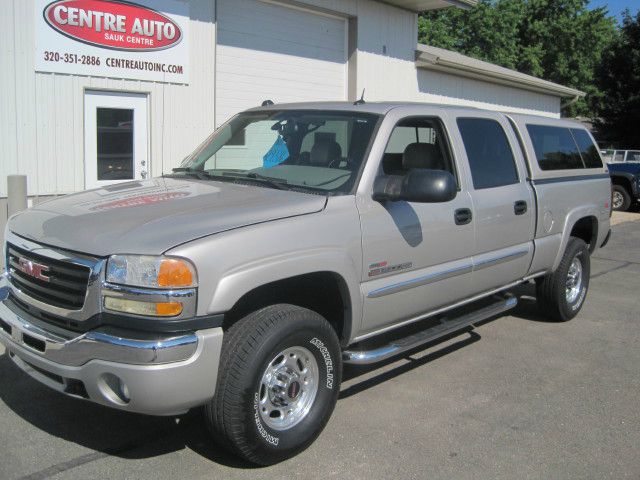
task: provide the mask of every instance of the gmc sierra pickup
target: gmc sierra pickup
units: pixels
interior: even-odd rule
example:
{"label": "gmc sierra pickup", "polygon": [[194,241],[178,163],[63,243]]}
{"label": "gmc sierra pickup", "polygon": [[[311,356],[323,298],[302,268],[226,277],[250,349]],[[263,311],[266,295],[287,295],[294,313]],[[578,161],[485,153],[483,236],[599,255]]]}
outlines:
{"label": "gmc sierra pickup", "polygon": [[518,300],[509,290],[523,282],[536,281],[539,305],[549,318],[563,322],[578,315],[589,287],[590,254],[605,244],[610,236],[611,183],[592,136],[579,124],[564,120],[424,104],[355,103],[268,105],[241,113],[219,128],[171,174],[139,182],[121,183],[52,200],[11,217],[5,232],[6,269],[0,289],[0,339],[14,363],[32,377],[63,393],[125,411],[171,416],[204,405],[204,419],[218,443],[257,464],[271,464],[293,456],[311,444],[326,424],[338,399],[343,364],[374,363],[459,331],[514,307]]}

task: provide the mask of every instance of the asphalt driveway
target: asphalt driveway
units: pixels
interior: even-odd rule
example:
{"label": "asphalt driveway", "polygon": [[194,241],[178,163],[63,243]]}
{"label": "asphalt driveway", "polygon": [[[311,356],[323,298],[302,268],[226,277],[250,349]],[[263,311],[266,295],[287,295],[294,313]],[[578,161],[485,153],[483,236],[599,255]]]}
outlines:
{"label": "asphalt driveway", "polygon": [[580,316],[567,324],[546,323],[537,313],[530,288],[523,288],[521,304],[513,315],[500,317],[471,332],[374,369],[349,369],[335,413],[319,440],[300,456],[271,468],[253,468],[216,449],[209,440],[197,411],[180,418],[154,418],[123,413],[65,397],[35,382],[16,369],[0,346],[0,479],[89,478],[182,479],[261,478],[376,478],[606,479],[640,479],[640,220],[615,225],[612,241],[592,259],[591,290]]}

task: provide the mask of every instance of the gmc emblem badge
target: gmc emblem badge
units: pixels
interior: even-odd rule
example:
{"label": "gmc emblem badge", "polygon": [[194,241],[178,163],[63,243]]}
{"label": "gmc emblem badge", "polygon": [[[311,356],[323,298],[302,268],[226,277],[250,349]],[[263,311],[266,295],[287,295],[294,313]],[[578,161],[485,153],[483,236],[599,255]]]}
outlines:
{"label": "gmc emblem badge", "polygon": [[31,261],[24,258],[19,258],[18,263],[19,269],[24,273],[28,275],[43,281],[47,282],[51,281],[49,277],[44,275],[43,272],[49,271],[49,267],[45,265],[39,264]]}

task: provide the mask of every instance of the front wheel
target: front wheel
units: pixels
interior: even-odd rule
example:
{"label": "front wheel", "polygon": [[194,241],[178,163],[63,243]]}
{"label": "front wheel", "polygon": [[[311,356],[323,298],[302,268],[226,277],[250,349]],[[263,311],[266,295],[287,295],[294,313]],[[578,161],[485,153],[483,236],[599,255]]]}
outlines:
{"label": "front wheel", "polygon": [[555,272],[542,278],[537,281],[537,302],[549,318],[558,321],[567,321],[575,317],[582,307],[588,290],[590,275],[590,256],[587,244],[581,239],[571,236],[559,266]]}
{"label": "front wheel", "polygon": [[237,322],[226,332],[221,355],[216,396],[205,408],[205,416],[210,429],[220,442],[250,462],[262,465],[269,465],[291,457],[308,447],[324,428],[336,404],[341,378],[341,357],[338,339],[331,325],[322,317],[313,311],[290,305],[274,305],[255,312]]}

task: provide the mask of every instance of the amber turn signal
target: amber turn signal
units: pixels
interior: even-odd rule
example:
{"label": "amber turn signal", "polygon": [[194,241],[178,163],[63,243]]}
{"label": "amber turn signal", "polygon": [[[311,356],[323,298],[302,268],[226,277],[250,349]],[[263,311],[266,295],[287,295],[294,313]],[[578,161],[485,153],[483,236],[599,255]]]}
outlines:
{"label": "amber turn signal", "polygon": [[183,308],[182,303],[178,302],[169,302],[167,303],[156,303],[156,315],[161,316],[176,316],[181,313]]}
{"label": "amber turn signal", "polygon": [[189,287],[194,285],[194,273],[192,270],[193,267],[186,261],[178,259],[163,259],[160,264],[157,281],[159,287]]}

